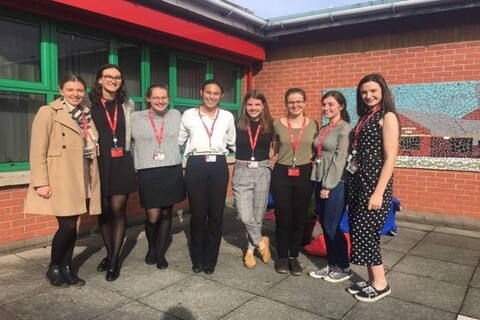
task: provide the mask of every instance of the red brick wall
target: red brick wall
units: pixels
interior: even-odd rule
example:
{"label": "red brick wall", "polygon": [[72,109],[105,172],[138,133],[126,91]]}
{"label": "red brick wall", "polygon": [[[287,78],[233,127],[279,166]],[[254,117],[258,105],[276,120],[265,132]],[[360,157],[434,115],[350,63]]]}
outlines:
{"label": "red brick wall", "polygon": [[[332,55],[324,54],[305,56],[305,52],[313,44],[301,45],[271,49],[270,54],[275,59],[265,62],[254,79],[255,87],[264,91],[269,101],[274,117],[278,118],[284,114],[283,95],[287,88],[297,86],[305,89],[308,97],[307,113],[316,119],[320,119],[320,97],[323,89],[354,87],[363,76],[369,73],[382,73],[390,85],[441,82],[466,81],[480,81],[480,40],[431,45],[337,54]],[[480,218],[479,204],[480,200],[480,176],[477,172],[442,171],[397,168],[395,179],[395,194],[401,201],[405,210],[415,212],[422,212]],[[355,113],[355,106],[348,106],[350,112]],[[298,51],[297,58],[292,52],[294,47]],[[329,42],[321,45],[328,46]]]}
{"label": "red brick wall", "polygon": [[394,195],[400,199],[404,208],[410,211],[436,213],[469,217],[480,217],[480,172],[468,172],[401,168],[395,168]]}

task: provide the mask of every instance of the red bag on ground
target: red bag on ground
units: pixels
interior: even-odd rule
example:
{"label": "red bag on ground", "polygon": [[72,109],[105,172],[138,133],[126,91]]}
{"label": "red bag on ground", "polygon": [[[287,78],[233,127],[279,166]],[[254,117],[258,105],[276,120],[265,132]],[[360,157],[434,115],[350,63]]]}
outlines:
{"label": "red bag on ground", "polygon": [[[323,234],[320,234],[313,240],[307,245],[303,248],[310,254],[320,256],[325,256],[327,255],[327,251],[324,236]],[[344,233],[345,236],[347,241],[348,249],[349,257],[350,255],[351,245],[350,241],[350,237],[349,233]]]}

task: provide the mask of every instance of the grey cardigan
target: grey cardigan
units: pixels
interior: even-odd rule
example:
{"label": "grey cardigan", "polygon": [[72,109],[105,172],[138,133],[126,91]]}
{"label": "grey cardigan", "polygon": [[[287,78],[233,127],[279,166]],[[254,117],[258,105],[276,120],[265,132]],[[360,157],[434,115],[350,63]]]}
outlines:
{"label": "grey cardigan", "polygon": [[[315,161],[311,177],[311,181],[317,181],[322,183],[322,188],[330,190],[334,188],[342,179],[346,165],[346,160],[348,155],[349,141],[349,134],[352,128],[348,122],[343,121],[328,134],[323,141],[322,146],[322,153],[320,157],[321,161],[319,164]],[[313,147],[316,152],[317,149],[318,140],[323,130],[329,125],[325,125],[320,129],[320,133],[313,142]]]}
{"label": "grey cardigan", "polygon": [[[164,121],[164,135],[160,148],[155,137],[148,114],[148,110],[133,112],[131,117],[132,135],[132,148],[134,159],[135,169],[138,170],[150,168],[176,165],[182,163],[178,141],[178,135],[180,126],[181,116],[180,111],[173,109],[166,109]],[[160,151],[165,154],[165,160],[154,160],[153,153]],[[161,116],[154,112],[153,113],[157,129],[160,130],[161,122]]]}

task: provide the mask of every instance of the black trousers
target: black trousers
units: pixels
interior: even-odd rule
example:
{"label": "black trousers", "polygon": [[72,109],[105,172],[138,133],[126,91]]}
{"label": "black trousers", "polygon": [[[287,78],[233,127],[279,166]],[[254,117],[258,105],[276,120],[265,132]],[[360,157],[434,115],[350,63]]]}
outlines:
{"label": "black trousers", "polygon": [[311,164],[297,166],[300,170],[300,176],[288,176],[288,166],[276,163],[273,170],[271,181],[271,189],[274,201],[276,229],[276,240],[277,250],[279,258],[298,257],[304,232],[306,216],[313,193],[313,184],[310,180],[310,177],[312,168]]}
{"label": "black trousers", "polygon": [[185,176],[185,180],[191,216],[190,227],[191,236],[190,240],[191,252],[191,260],[194,265],[215,266],[217,262],[222,233],[223,217],[229,174],[225,156],[217,155],[216,162],[206,162],[205,156],[190,156],[187,161]]}

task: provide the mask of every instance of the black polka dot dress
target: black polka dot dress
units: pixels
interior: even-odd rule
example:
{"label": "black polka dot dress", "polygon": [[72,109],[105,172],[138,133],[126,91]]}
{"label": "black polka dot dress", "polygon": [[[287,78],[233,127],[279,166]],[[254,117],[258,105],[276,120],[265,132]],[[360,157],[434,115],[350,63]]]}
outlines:
{"label": "black polka dot dress", "polygon": [[[358,165],[358,170],[348,178],[348,207],[350,232],[352,248],[351,257],[351,263],[359,265],[373,266],[382,264],[382,258],[380,252],[380,240],[381,230],[385,223],[392,200],[393,182],[393,175],[388,183],[383,196],[383,201],[381,209],[377,210],[368,210],[368,201],[377,184],[383,164],[384,160],[382,128],[379,124],[379,120],[385,116],[385,109],[380,109],[363,125],[355,148],[356,152],[355,158]],[[353,129],[352,134],[356,131]]]}

